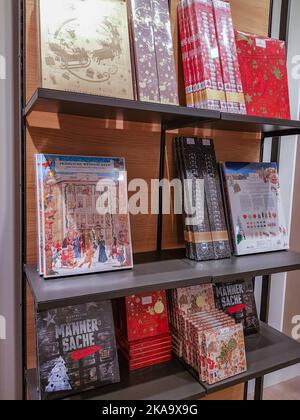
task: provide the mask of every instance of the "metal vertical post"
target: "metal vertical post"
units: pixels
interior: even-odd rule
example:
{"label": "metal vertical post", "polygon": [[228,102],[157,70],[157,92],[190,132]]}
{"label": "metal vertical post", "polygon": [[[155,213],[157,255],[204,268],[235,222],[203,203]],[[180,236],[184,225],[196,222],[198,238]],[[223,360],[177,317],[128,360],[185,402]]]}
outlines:
{"label": "metal vertical post", "polygon": [[20,145],[20,186],[21,212],[21,245],[22,249],[21,274],[21,299],[22,321],[22,387],[23,393],[22,398],[27,399],[26,375],[27,365],[27,336],[26,332],[27,328],[27,317],[26,310],[27,302],[26,281],[23,270],[23,267],[26,261],[26,193],[25,189],[26,181],[26,169],[25,165],[26,149],[26,123],[24,115],[24,111],[26,102],[26,86],[25,63],[26,31],[25,0],[18,0],[19,35],[19,81],[20,85],[19,104],[20,108],[19,111]]}

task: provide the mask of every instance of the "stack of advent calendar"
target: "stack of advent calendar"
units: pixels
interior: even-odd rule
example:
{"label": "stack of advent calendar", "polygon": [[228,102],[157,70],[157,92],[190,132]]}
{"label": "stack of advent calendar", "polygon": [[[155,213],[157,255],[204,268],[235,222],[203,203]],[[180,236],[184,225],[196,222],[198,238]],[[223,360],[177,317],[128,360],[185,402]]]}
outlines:
{"label": "stack of advent calendar", "polygon": [[187,107],[210,109],[225,112],[285,119],[291,119],[289,95],[286,51],[285,42],[278,40],[234,30],[230,2],[221,0],[181,0],[178,9],[178,15]]}
{"label": "stack of advent calendar", "polygon": [[127,184],[127,178],[125,168],[125,160],[120,158],[52,155],[36,155],[37,214],[39,247],[39,272],[45,279],[66,276],[132,268],[133,264],[130,225],[128,209]]}
{"label": "stack of advent calendar", "polygon": [[231,250],[227,228],[219,172],[215,152],[213,140],[193,137],[181,137],[174,139],[175,150],[178,172],[184,188],[184,234],[186,246],[187,257],[193,260],[200,261],[229,258],[231,255]]}
{"label": "stack of advent calendar", "polygon": [[171,360],[171,355],[172,347],[169,326],[168,309],[165,290],[160,292],[147,293],[135,295],[118,300],[115,305],[115,320],[117,331],[117,338],[118,344],[129,367],[129,370],[132,371]]}
{"label": "stack of advent calendar", "polygon": [[170,291],[170,319],[173,343],[173,350],[177,356],[183,358],[186,364],[192,367],[198,374],[200,381],[207,383],[211,385],[247,371],[247,366],[244,336],[244,329],[242,323],[236,323],[235,319],[221,310],[215,308],[215,303],[213,285],[209,284],[192,287],[177,289]]}
{"label": "stack of advent calendar", "polygon": [[212,0],[181,0],[178,10],[178,14],[183,62],[187,103],[190,107],[210,109],[225,112],[246,114],[246,110],[241,77],[238,63],[234,29],[232,20],[230,4],[226,1]]}

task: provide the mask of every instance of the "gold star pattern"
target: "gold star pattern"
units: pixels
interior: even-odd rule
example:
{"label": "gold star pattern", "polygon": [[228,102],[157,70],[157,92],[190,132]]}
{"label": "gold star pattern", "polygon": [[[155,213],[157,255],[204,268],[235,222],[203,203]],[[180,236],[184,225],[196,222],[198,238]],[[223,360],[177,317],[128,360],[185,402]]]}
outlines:
{"label": "gold star pattern", "polygon": [[249,105],[252,101],[252,97],[248,92],[245,96],[246,101]]}
{"label": "gold star pattern", "polygon": [[275,77],[277,80],[281,80],[283,79],[283,75],[280,69],[278,68],[274,68],[272,71],[272,73]]}

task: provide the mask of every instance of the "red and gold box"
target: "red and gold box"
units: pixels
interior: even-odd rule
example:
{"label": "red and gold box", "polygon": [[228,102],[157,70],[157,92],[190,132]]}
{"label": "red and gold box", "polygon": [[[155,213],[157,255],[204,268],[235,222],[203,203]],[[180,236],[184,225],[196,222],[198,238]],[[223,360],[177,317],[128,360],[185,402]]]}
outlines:
{"label": "red and gold box", "polygon": [[287,62],[285,42],[278,40],[242,32],[236,31],[236,42],[240,68],[245,96],[247,111],[248,115],[262,116],[272,118],[291,119],[288,83]]}
{"label": "red and gold box", "polygon": [[187,12],[188,4],[186,0],[182,0],[179,4],[178,9],[178,13],[179,31],[181,48],[183,67],[184,78],[185,86],[186,102],[188,107],[195,107],[195,100],[193,91],[194,87],[194,76],[193,78],[194,67],[189,40],[189,30],[186,17]]}
{"label": "red and gold box", "polygon": [[150,359],[129,365],[129,370],[132,371],[155,365],[158,364],[165,363],[171,360],[172,357],[171,354],[169,354],[165,356],[161,356],[157,358]]}
{"label": "red and gold box", "polygon": [[135,295],[125,298],[126,322],[126,327],[124,332],[129,342],[140,340],[169,333],[168,308],[167,309],[166,291],[160,291],[151,293]]}
{"label": "red and gold box", "polygon": [[228,112],[240,114],[246,114],[246,108],[244,95],[241,76],[236,48],[235,35],[230,4],[228,1],[216,0],[212,0],[214,11],[215,22],[221,63],[224,86],[226,97]]}
{"label": "red and gold box", "polygon": [[197,92],[199,92],[199,101],[196,105],[197,108],[203,108],[226,112],[227,108],[221,64],[215,24],[212,0],[188,0],[188,17],[192,30],[192,40],[194,37],[196,48],[195,52],[196,60]]}

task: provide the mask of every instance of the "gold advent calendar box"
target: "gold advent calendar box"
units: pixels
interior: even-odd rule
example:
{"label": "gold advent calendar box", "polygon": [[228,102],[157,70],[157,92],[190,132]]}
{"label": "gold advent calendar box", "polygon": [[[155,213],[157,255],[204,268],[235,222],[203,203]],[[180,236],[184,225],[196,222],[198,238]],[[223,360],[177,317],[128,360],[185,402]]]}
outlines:
{"label": "gold advent calendar box", "polygon": [[134,99],[134,94],[131,61],[127,7],[126,0],[39,0],[40,51],[41,59],[41,84],[43,88],[130,99]]}

